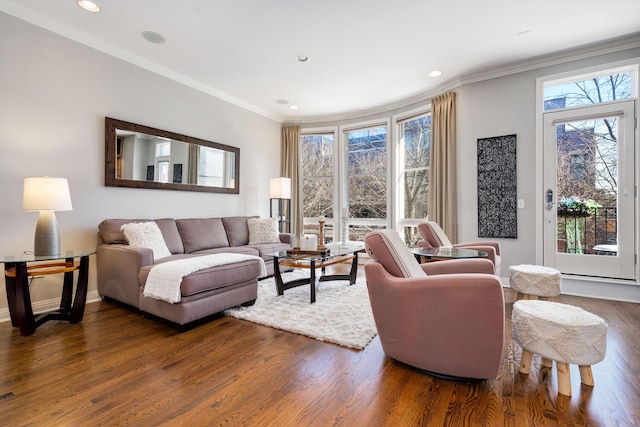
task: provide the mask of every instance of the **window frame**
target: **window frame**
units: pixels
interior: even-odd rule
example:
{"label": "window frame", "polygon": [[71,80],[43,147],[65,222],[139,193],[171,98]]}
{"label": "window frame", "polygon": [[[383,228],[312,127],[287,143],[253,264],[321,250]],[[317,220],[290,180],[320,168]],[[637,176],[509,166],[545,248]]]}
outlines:
{"label": "window frame", "polygon": [[[377,118],[340,124],[336,126],[319,126],[301,127],[301,136],[300,143],[302,143],[302,137],[310,135],[333,135],[334,145],[333,150],[334,173],[333,218],[326,218],[326,225],[333,226],[335,240],[341,239],[345,224],[341,216],[342,208],[348,206],[348,141],[347,137],[348,132],[380,126],[386,127],[387,131],[386,149],[387,153],[386,164],[387,171],[386,196],[387,218],[348,218],[348,226],[357,225],[388,228],[396,229],[404,240],[404,228],[409,227],[415,227],[427,218],[404,218],[403,208],[404,204],[403,188],[404,182],[404,169],[401,164],[403,156],[402,134],[400,130],[403,122],[432,114],[432,103],[429,101],[420,106],[406,109],[395,114]],[[318,217],[303,217],[303,224],[317,224]],[[301,167],[301,179],[304,179],[303,173]],[[302,162],[301,153],[298,161]]]}
{"label": "window frame", "polygon": [[[406,111],[391,117],[394,124],[395,134],[394,141],[395,145],[394,152],[395,155],[394,164],[395,175],[394,173],[395,192],[398,196],[394,198],[395,204],[394,209],[395,216],[394,227],[398,232],[404,240],[404,229],[408,227],[416,228],[419,223],[426,221],[427,218],[405,218],[403,213],[404,211],[404,190],[403,186],[404,180],[404,169],[401,163],[403,158],[402,153],[403,151],[401,125],[405,122],[423,116],[432,115],[432,103],[428,102],[426,105]],[[432,127],[433,125],[433,116],[432,118]],[[430,163],[428,169],[430,172]]]}

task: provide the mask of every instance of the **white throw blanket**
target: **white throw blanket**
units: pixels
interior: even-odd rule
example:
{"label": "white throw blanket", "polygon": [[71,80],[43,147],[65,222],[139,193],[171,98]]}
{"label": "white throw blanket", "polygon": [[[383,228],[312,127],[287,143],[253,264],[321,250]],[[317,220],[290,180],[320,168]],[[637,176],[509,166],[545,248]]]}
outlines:
{"label": "white throw blanket", "polygon": [[238,262],[255,259],[260,261],[261,269],[259,278],[267,275],[266,266],[263,259],[257,256],[251,255],[231,253],[219,253],[165,262],[154,266],[149,272],[143,293],[145,297],[149,297],[165,301],[171,303],[176,303],[180,301],[181,297],[180,285],[183,277],[196,271],[212,267],[235,263]]}

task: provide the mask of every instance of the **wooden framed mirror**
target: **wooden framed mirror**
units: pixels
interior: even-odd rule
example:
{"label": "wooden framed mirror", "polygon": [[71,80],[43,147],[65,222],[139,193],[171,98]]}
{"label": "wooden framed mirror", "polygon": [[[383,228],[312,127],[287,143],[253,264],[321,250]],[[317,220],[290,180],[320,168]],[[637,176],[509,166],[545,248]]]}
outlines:
{"label": "wooden framed mirror", "polygon": [[105,186],[158,189],[239,194],[239,181],[240,149],[235,147],[120,120],[105,117]]}

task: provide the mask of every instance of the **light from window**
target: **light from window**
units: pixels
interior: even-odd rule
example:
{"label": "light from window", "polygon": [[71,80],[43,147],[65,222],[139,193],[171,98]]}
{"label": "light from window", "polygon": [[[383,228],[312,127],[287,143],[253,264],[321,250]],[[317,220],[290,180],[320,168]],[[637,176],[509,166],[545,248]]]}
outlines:
{"label": "light from window", "polygon": [[170,156],[171,144],[168,140],[167,142],[157,142],[156,145],[156,157],[159,157]]}
{"label": "light from window", "polygon": [[167,183],[169,182],[169,162],[167,161],[159,161],[157,162],[158,168],[158,176],[157,180],[158,182]]}
{"label": "light from window", "polygon": [[403,170],[404,204],[403,218],[423,218],[427,217],[430,155],[431,125],[431,115],[427,115],[412,119],[400,123],[401,147],[403,151],[402,166]]}
{"label": "light from window", "polygon": [[221,187],[228,186],[228,182],[225,182],[225,177],[233,176],[227,170],[229,165],[225,160],[225,151],[205,146],[199,146],[199,162],[197,184],[206,186]]}
{"label": "light from window", "polygon": [[328,218],[333,218],[334,172],[333,156],[334,134],[317,134],[315,135],[302,135],[301,140],[301,156],[303,199],[303,217],[318,217],[322,215]]}
{"label": "light from window", "polygon": [[576,80],[557,82],[546,82],[543,91],[544,104],[543,109],[546,111],[560,109],[627,99],[632,98],[632,70],[616,73],[602,74],[585,77]]}
{"label": "light from window", "polygon": [[[399,190],[402,196],[402,206],[401,219],[422,219],[426,218],[428,211],[429,177],[431,130],[431,115],[428,114],[398,122],[399,132],[399,145],[401,186]],[[410,246],[414,246],[421,237],[415,225],[403,226],[405,242]]]}
{"label": "light from window", "polygon": [[346,133],[347,147],[347,161],[349,213],[351,218],[370,218],[385,219],[387,215],[387,171],[387,151],[386,147],[387,135],[386,126],[349,131]]}

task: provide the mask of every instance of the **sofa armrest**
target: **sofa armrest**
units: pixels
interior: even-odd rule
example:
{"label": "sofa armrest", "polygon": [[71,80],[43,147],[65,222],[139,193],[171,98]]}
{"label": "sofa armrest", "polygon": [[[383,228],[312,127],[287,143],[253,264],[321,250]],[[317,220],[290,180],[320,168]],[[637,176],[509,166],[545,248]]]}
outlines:
{"label": "sofa armrest", "polygon": [[295,234],[291,233],[280,233],[280,241],[283,243],[289,244],[291,248],[292,248],[296,247],[297,240]]}
{"label": "sofa armrest", "polygon": [[137,308],[139,307],[139,273],[141,268],[154,263],[153,252],[151,248],[137,247],[121,244],[97,245],[97,277],[98,291],[101,296],[114,299]]}

